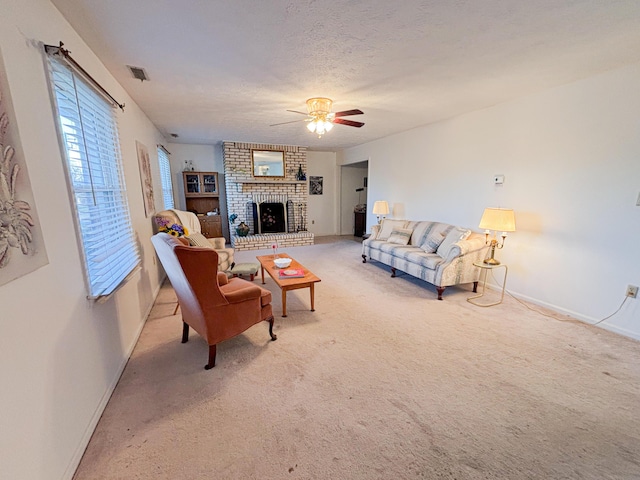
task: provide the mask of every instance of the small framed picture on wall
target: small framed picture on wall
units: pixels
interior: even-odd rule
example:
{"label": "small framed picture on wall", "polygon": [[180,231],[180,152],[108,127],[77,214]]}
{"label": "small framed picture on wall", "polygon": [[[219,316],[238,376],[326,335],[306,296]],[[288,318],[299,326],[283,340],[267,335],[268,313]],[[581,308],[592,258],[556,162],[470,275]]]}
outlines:
{"label": "small framed picture on wall", "polygon": [[323,195],[323,177],[319,176],[309,176],[309,195]]}

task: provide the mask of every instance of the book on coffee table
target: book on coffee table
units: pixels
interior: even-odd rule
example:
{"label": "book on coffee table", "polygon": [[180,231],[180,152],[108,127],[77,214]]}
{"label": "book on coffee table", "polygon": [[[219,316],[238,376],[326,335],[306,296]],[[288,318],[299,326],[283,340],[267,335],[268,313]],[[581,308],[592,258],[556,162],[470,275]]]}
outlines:
{"label": "book on coffee table", "polygon": [[300,268],[296,268],[292,269],[283,269],[279,270],[278,275],[280,279],[293,278],[299,278],[304,277],[304,270]]}

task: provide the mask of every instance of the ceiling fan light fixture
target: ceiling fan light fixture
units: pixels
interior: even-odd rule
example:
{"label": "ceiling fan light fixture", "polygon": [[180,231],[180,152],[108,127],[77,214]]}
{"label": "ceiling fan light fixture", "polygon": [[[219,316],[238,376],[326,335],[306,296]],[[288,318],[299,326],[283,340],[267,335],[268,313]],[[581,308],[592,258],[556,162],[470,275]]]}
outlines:
{"label": "ceiling fan light fixture", "polygon": [[330,131],[334,127],[331,121],[326,120],[325,116],[322,115],[315,118],[307,124],[307,127],[310,132],[318,134],[319,138],[324,134]]}
{"label": "ceiling fan light fixture", "polygon": [[331,113],[332,105],[333,101],[331,99],[323,97],[312,97],[314,98],[309,98],[306,102],[308,114],[312,116],[327,115]]}
{"label": "ceiling fan light fixture", "polygon": [[[364,123],[340,118],[347,116],[364,114],[360,109],[354,109],[337,112],[331,112],[333,102],[331,99],[324,97],[313,97],[306,100],[307,110],[307,118],[303,121],[307,122],[307,129],[312,133],[317,134],[319,138],[326,133],[332,130],[334,123],[354,127],[362,127]],[[296,121],[291,122],[284,122],[271,125],[272,126],[298,122]],[[305,113],[295,110],[286,110],[295,113],[305,115]]]}

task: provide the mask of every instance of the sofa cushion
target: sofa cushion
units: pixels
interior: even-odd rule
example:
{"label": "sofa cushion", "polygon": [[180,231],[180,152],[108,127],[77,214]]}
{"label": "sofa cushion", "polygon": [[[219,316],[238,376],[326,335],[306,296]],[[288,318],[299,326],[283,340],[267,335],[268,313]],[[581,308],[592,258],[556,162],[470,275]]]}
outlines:
{"label": "sofa cushion", "polygon": [[382,250],[383,245],[389,245],[393,247],[393,245],[389,244],[388,243],[388,242],[370,238],[364,241],[363,244],[368,246],[368,248],[375,250]]}
{"label": "sofa cushion", "polygon": [[384,218],[382,222],[382,226],[378,235],[377,239],[387,241],[394,228],[405,228],[406,220],[400,220],[388,219]]}
{"label": "sofa cushion", "polygon": [[210,243],[204,235],[198,232],[194,232],[189,235],[185,236],[188,240],[190,245],[200,247],[213,248],[212,244]]}
{"label": "sofa cushion", "polygon": [[469,237],[471,233],[470,230],[457,227],[450,229],[447,235],[439,246],[437,250],[438,255],[443,258],[447,258],[451,249],[457,241],[463,240]]}
{"label": "sofa cushion", "polygon": [[413,233],[409,244],[416,246],[420,246],[423,242],[426,237],[427,232],[429,231],[434,222],[426,221],[408,221],[406,228],[413,228]]}
{"label": "sofa cushion", "polygon": [[404,245],[408,244],[412,234],[413,230],[410,228],[394,228],[391,233],[387,241],[393,244]]}
{"label": "sofa cushion", "polygon": [[401,245],[389,243],[388,241],[381,241],[377,247],[379,251],[389,254],[393,256],[403,257],[404,252],[417,249],[419,248],[407,245]]}
{"label": "sofa cushion", "polygon": [[445,260],[438,255],[433,253],[427,253],[420,249],[414,249],[416,250],[407,251],[403,254],[404,259],[421,267],[433,270]]}
{"label": "sofa cushion", "polygon": [[423,243],[420,245],[423,250],[428,253],[435,253],[443,242],[448,234],[453,228],[452,226],[445,224],[439,223],[435,223],[428,233]]}
{"label": "sofa cushion", "polygon": [[449,230],[453,229],[453,226],[445,223],[425,221],[421,221],[419,222],[409,222],[408,226],[414,226],[414,231],[410,243],[413,245],[418,246],[428,253],[435,253],[438,247],[445,237]]}

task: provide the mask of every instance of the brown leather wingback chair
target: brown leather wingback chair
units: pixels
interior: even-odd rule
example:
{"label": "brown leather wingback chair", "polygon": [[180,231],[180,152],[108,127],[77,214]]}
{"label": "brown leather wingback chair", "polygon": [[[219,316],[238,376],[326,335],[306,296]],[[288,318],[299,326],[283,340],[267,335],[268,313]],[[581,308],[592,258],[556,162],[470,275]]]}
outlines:
{"label": "brown leather wingback chair", "polygon": [[215,367],[216,346],[219,342],[234,337],[260,321],[268,321],[271,339],[276,340],[273,330],[272,297],[269,291],[250,282],[237,278],[228,279],[225,273],[211,274],[217,271],[218,255],[214,249],[188,246],[166,233],[158,233],[152,237],[152,243],[176,293],[182,311],[183,325],[182,343],[188,342],[189,326],[205,338],[209,346],[209,360],[204,369],[208,369]]}

